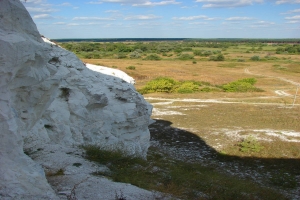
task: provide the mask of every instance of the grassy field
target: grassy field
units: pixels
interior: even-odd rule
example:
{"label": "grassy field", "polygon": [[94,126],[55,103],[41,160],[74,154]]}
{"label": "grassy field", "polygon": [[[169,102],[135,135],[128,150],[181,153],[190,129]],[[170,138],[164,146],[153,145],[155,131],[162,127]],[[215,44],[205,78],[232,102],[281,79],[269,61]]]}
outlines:
{"label": "grassy field", "polygon": [[[225,49],[206,48],[205,50],[220,50],[225,57],[225,61],[209,61],[208,57],[196,56],[190,60],[180,60],[176,58],[175,54],[167,56],[159,55],[162,59],[157,61],[140,59],[115,59],[111,58],[95,59],[82,59],[85,62],[120,69],[136,79],[136,89],[141,89],[150,81],[158,77],[169,77],[179,81],[191,81],[207,82],[214,86],[218,86],[244,78],[253,78],[257,80],[255,87],[262,89],[262,92],[226,92],[222,91],[206,92],[197,92],[189,94],[169,93],[153,93],[144,95],[145,99],[154,106],[152,118],[158,121],[150,126],[151,138],[151,144],[148,161],[152,163],[151,167],[163,168],[171,173],[171,166],[176,165],[194,170],[194,174],[185,174],[186,180],[180,178],[166,183],[158,178],[151,182],[152,186],[132,183],[145,188],[170,193],[176,197],[188,199],[300,199],[300,92],[295,96],[300,80],[300,56],[291,54],[276,54],[274,46],[264,46],[260,49],[243,45],[239,45]],[[166,167],[157,159],[153,160],[156,155],[162,155],[170,160],[164,160]],[[204,180],[201,184],[192,178],[193,176]],[[250,60],[254,56],[259,56],[260,60],[256,61]],[[181,186],[180,182],[189,183],[189,186]],[[209,173],[210,178],[198,175]],[[124,178],[118,181],[133,182]],[[150,167],[146,164],[141,164],[145,169]],[[191,165],[183,166],[182,161]],[[129,65],[136,68],[129,69]],[[191,54],[191,52],[181,52]],[[176,173],[186,173],[181,171]],[[247,189],[252,188],[252,192]]]}

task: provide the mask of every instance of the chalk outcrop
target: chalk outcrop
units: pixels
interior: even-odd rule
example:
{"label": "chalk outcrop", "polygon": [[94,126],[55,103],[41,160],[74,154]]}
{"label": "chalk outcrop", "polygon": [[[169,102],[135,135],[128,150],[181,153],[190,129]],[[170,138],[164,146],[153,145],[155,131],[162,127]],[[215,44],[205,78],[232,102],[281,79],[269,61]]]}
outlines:
{"label": "chalk outcrop", "polygon": [[[148,128],[152,108],[134,88],[132,84],[134,80],[122,72],[116,70],[112,72],[108,68],[88,65],[89,68],[72,53],[65,50],[46,39],[41,37],[33,21],[21,2],[17,0],[1,0],[0,5],[0,150],[0,199],[58,199],[57,194],[48,183],[45,176],[43,165],[47,162],[47,168],[55,167],[66,158],[62,156],[47,160],[38,158],[47,157],[43,155],[43,150],[48,149],[73,148],[79,145],[95,144],[105,148],[114,149],[119,148],[131,155],[145,157],[148,149],[150,136]],[[40,152],[36,162],[34,157],[30,158],[25,152],[30,155]],[[58,159],[56,163],[51,163],[53,159]]]}

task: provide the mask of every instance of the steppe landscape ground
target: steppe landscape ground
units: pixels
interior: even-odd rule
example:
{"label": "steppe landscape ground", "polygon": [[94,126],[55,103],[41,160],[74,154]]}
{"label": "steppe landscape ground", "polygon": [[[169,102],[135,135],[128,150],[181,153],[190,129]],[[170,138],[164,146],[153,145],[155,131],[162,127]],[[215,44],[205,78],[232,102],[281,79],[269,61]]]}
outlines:
{"label": "steppe landscape ground", "polygon": [[[141,90],[149,81],[159,77],[169,77],[180,82],[190,80],[208,82],[212,85],[220,85],[245,78],[254,78],[258,81],[254,85],[264,91],[258,92],[225,92],[221,91],[203,92],[197,92],[189,94],[167,93],[153,93],[144,95],[145,99],[154,106],[152,117],[156,122],[149,127],[151,134],[151,146],[149,150],[149,156],[158,155],[167,155],[171,158],[189,163],[195,163],[243,180],[247,182],[256,183],[259,187],[270,188],[275,192],[265,196],[258,193],[245,199],[269,199],[274,194],[280,193],[285,195],[287,199],[300,199],[300,90],[300,56],[288,54],[275,54],[272,45],[265,46],[259,51],[245,53],[248,47],[241,45],[228,48],[222,52],[225,57],[225,61],[209,61],[206,57],[195,56],[193,60],[179,60],[173,55],[157,61],[138,59],[115,59],[111,58],[93,59],[81,59],[85,62],[120,69],[136,79],[136,88]],[[206,197],[207,191],[202,194],[191,196],[187,199],[240,199],[232,194],[226,197],[221,195],[213,197],[211,190]],[[160,191],[173,193],[177,197],[184,197],[185,192],[176,193],[177,187],[172,188],[169,184],[168,189]],[[269,57],[273,58],[253,62],[251,58],[256,55],[265,58]],[[217,183],[218,177],[210,177]],[[238,189],[239,193],[243,193],[244,189]],[[127,68],[134,65],[134,69]],[[242,62],[236,61],[240,59],[244,60]],[[188,176],[186,182],[189,183]]]}

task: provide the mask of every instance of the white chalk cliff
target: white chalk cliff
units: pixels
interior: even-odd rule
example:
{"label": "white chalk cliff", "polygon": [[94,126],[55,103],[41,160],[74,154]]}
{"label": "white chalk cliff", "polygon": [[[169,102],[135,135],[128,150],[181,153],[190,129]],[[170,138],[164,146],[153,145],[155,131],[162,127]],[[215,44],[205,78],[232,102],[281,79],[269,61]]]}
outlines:
{"label": "white chalk cliff", "polygon": [[[65,168],[66,174],[73,175],[74,182],[69,183],[70,188],[78,181],[75,177],[84,179],[90,172],[81,173],[80,168],[72,169],[72,163],[77,162],[75,157],[70,158],[73,152],[80,151],[76,146],[92,144],[111,149],[118,148],[131,155],[146,157],[150,136],[148,128],[152,108],[136,90],[132,84],[134,80],[123,72],[102,67],[90,65],[87,66],[72,53],[67,51],[45,39],[41,38],[36,26],[22,3],[18,0],[0,0],[0,199],[59,199],[58,192],[60,190],[49,184],[45,176],[45,169]],[[94,177],[87,177],[94,184],[100,182]],[[148,193],[136,189],[135,193],[140,195]],[[86,164],[86,171],[91,164],[87,161],[80,161]],[[81,198],[90,199],[97,198],[95,196]],[[112,189],[111,194],[113,199],[115,193]],[[90,191],[82,190],[85,194]],[[124,188],[120,184],[118,188]],[[107,195],[106,199],[111,199]],[[31,156],[26,155],[24,151]]]}

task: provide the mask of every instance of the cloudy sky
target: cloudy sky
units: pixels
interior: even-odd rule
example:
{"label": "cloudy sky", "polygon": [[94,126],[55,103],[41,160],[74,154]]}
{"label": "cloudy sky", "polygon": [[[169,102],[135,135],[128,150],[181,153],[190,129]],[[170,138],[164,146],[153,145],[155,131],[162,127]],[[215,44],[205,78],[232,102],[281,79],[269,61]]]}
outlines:
{"label": "cloudy sky", "polygon": [[38,28],[40,33],[51,39],[68,38],[300,38],[300,0],[71,0],[26,0],[21,0],[31,15]]}

